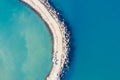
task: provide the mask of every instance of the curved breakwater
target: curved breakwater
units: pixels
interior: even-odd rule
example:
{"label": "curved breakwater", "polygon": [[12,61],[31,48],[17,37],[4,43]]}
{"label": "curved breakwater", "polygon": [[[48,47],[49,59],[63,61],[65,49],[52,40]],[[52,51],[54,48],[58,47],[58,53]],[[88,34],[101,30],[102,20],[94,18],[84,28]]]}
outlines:
{"label": "curved breakwater", "polygon": [[58,14],[50,5],[48,2],[49,1],[35,0],[20,0],[31,7],[45,22],[47,24],[50,31],[52,35],[53,39],[53,56],[52,61],[53,63],[52,68],[49,74],[46,78],[46,80],[60,80],[60,75],[62,74],[65,63],[66,65],[68,61],[67,59],[67,55],[69,48],[68,44],[69,42],[69,33],[68,35],[67,30],[64,24],[64,22],[61,22],[58,18],[57,14]]}

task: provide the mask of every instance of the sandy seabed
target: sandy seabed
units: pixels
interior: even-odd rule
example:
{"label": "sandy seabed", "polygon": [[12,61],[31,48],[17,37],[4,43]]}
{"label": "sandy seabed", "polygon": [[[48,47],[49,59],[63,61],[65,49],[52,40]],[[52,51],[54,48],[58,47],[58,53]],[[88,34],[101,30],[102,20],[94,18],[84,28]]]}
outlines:
{"label": "sandy seabed", "polygon": [[60,80],[60,76],[62,72],[67,59],[68,44],[69,40],[70,39],[66,38],[66,35],[68,38],[69,34],[67,34],[66,29],[64,25],[64,22],[60,22],[57,16],[57,15],[56,11],[51,9],[50,6],[50,5],[47,1],[45,2],[41,0],[21,0],[21,1],[30,6],[33,10],[37,12],[39,16],[43,19],[48,26],[53,37],[53,56],[52,61],[53,63],[52,68],[49,74],[46,78],[46,80]]}

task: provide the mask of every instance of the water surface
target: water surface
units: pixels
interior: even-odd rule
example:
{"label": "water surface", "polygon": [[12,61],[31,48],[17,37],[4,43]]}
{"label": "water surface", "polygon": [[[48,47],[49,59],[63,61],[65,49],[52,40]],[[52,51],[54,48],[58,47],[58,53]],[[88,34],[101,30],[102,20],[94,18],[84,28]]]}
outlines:
{"label": "water surface", "polygon": [[38,15],[29,8],[23,4],[19,2],[17,1],[19,0],[0,0],[0,80],[45,80],[45,78],[49,72],[51,68],[52,62],[51,64],[52,52],[52,45],[51,36],[45,24]]}
{"label": "water surface", "polygon": [[120,1],[118,0],[52,0],[51,2],[53,3],[55,7],[59,9],[62,13],[65,19],[69,24],[70,25],[69,27],[71,31],[72,35],[72,50],[70,54],[71,62],[69,70],[64,77],[63,80],[120,80],[120,35],[120,4],[119,6]]}

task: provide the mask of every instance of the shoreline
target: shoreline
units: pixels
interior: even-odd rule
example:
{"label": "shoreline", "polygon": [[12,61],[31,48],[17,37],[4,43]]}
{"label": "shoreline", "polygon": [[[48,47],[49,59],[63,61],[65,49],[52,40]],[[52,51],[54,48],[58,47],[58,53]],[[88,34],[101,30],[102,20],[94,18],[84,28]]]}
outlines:
{"label": "shoreline", "polygon": [[53,55],[52,58],[52,68],[50,72],[46,78],[46,80],[60,80],[60,76],[63,70],[64,66],[67,62],[67,58],[68,46],[69,38],[68,40],[69,33],[68,35],[67,30],[64,24],[64,22],[59,21],[57,14],[57,13],[50,5],[47,1],[45,2],[38,0],[22,0],[20,1],[26,4],[31,8],[42,18],[49,29],[50,32],[52,36],[53,47],[52,50]]}

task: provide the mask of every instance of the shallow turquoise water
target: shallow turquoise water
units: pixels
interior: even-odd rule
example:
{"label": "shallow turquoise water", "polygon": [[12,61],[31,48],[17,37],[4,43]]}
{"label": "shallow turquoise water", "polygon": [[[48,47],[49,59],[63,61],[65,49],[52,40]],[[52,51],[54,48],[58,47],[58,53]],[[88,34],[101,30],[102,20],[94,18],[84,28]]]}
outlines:
{"label": "shallow turquoise water", "polygon": [[72,46],[73,44],[72,50],[70,54],[72,55],[71,58],[71,62],[69,70],[64,77],[63,80],[120,80],[120,4],[119,6],[120,1],[118,0],[52,0],[52,1],[57,8],[62,11],[62,13],[65,18],[70,25],[69,27],[71,31],[72,35]]}
{"label": "shallow turquoise water", "polygon": [[0,80],[45,80],[45,78],[49,72],[51,68],[52,62],[51,64],[52,52],[52,45],[51,36],[45,24],[44,23],[32,10],[16,0],[0,0]]}

